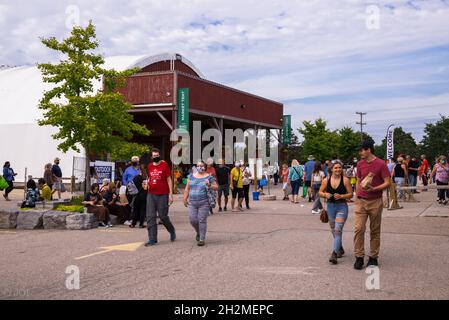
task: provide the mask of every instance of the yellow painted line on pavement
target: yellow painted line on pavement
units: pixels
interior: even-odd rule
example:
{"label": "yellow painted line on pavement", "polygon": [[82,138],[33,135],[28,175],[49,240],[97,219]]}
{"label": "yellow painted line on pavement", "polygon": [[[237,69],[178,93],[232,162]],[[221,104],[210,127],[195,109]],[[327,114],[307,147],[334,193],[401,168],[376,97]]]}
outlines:
{"label": "yellow painted line on pavement", "polygon": [[98,248],[103,250],[87,255],[75,258],[75,260],[79,260],[83,259],[113,251],[125,251],[132,252],[137,250],[143,243],[141,242],[137,242],[135,243],[131,243],[119,245],[103,247]]}
{"label": "yellow painted line on pavement", "polygon": [[0,234],[17,234],[17,232],[11,231],[6,231],[0,230]]}
{"label": "yellow painted line on pavement", "polygon": [[100,232],[109,233],[131,233],[132,231],[121,230],[105,229],[103,230],[99,230]]}

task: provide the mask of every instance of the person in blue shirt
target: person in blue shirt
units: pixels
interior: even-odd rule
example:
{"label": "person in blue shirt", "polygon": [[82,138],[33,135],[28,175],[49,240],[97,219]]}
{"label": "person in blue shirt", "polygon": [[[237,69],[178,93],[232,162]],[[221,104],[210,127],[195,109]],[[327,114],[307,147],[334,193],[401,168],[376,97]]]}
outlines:
{"label": "person in blue shirt", "polygon": [[11,201],[8,196],[11,191],[12,191],[14,187],[13,185],[14,177],[17,175],[11,167],[9,161],[6,161],[3,168],[3,177],[7,182],[9,186],[9,187],[5,189],[5,192],[3,196],[4,197],[6,201]]}
{"label": "person in blue shirt", "polygon": [[129,182],[131,182],[134,178],[136,176],[142,173],[141,172],[139,161],[140,161],[139,157],[135,156],[134,155],[131,159],[131,166],[128,167],[123,174],[122,180],[122,184],[123,186],[127,186]]}
{"label": "person in blue shirt", "polygon": [[312,176],[315,165],[315,158],[313,155],[309,155],[308,160],[305,164],[304,167],[305,165],[304,171],[305,169],[304,175],[305,179],[305,186],[307,187],[308,199],[309,202],[312,202],[312,191],[311,184]]}

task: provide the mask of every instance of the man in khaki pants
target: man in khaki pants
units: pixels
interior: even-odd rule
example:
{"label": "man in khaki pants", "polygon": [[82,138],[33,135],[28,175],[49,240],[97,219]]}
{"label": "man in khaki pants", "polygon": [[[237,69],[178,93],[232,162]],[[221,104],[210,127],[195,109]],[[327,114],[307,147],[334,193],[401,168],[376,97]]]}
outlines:
{"label": "man in khaki pants", "polygon": [[[383,207],[382,196],[383,190],[389,187],[391,183],[390,173],[387,166],[383,160],[379,159],[373,154],[374,150],[374,144],[368,141],[363,141],[359,149],[359,154],[362,159],[357,164],[357,178],[356,189],[357,199],[355,205],[355,219],[354,254],[356,258],[354,265],[355,269],[359,270],[363,269],[365,252],[364,245],[366,223],[369,217],[370,223],[370,254],[367,267],[371,265],[377,266],[380,247],[381,225],[381,219]],[[362,181],[370,174],[373,176],[372,181],[366,188],[362,188]]]}

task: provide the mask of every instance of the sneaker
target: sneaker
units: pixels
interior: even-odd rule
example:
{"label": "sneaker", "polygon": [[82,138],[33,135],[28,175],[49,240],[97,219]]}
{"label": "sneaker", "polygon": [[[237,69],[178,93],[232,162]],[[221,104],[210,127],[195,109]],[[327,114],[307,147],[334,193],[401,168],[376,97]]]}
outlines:
{"label": "sneaker", "polygon": [[198,233],[196,236],[196,240],[197,242],[200,241],[200,236]]}
{"label": "sneaker", "polygon": [[443,205],[447,205],[448,203],[447,199],[446,201],[445,199],[443,202]]}
{"label": "sneaker", "polygon": [[354,269],[359,270],[363,269],[364,264],[364,260],[363,257],[356,257],[356,260],[354,264]]}
{"label": "sneaker", "polygon": [[329,257],[329,262],[333,263],[331,264],[336,264],[338,263],[337,258],[337,253],[334,251],[333,251],[330,258]]}
{"label": "sneaker", "polygon": [[243,208],[239,206],[238,209],[238,211],[242,212],[243,210],[244,212]]}
{"label": "sneaker", "polygon": [[227,207],[225,206],[223,210],[226,211],[227,211]]}
{"label": "sneaker", "polygon": [[153,240],[149,240],[144,246],[146,247],[153,246],[157,244],[157,241]]}
{"label": "sneaker", "polygon": [[369,257],[368,264],[367,262],[367,267],[372,266],[378,266],[378,259],[376,258]]}
{"label": "sneaker", "polygon": [[344,256],[345,252],[342,246],[338,252],[337,251],[337,256],[338,258],[342,258]]}
{"label": "sneaker", "polygon": [[109,222],[107,225],[108,228],[112,228],[114,226]]}
{"label": "sneaker", "polygon": [[220,207],[218,211],[218,212],[222,212],[223,211],[221,207]]}
{"label": "sneaker", "polygon": [[197,242],[197,246],[204,246],[205,245],[205,241],[203,240],[201,240]]}
{"label": "sneaker", "polygon": [[248,206],[246,206],[246,209],[248,210],[252,209]]}
{"label": "sneaker", "polygon": [[124,224],[125,225],[126,225],[130,226],[132,223],[132,221],[128,220],[129,221],[125,221]]}
{"label": "sneaker", "polygon": [[104,228],[108,226],[102,222],[99,222],[98,227],[103,228]]}
{"label": "sneaker", "polygon": [[174,242],[176,239],[176,234],[174,230],[171,234],[170,232],[170,241]]}
{"label": "sneaker", "polygon": [[317,214],[321,212],[318,210],[312,210],[312,212],[311,210],[312,214]]}
{"label": "sneaker", "polygon": [[135,228],[135,225],[132,224],[128,226],[131,228]]}
{"label": "sneaker", "polygon": [[142,229],[145,228],[147,227],[144,225],[141,225],[138,227]]}

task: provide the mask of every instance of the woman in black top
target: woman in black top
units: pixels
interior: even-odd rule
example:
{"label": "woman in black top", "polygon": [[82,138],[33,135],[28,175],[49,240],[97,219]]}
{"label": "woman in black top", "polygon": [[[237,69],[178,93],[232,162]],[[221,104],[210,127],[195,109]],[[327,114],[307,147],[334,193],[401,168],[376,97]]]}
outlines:
{"label": "woman in black top", "polygon": [[138,194],[134,196],[132,203],[133,213],[132,223],[129,227],[134,228],[139,220],[139,227],[144,229],[144,223],[146,215],[146,210],[147,186],[144,182],[144,177],[141,175],[136,175],[133,179],[133,181],[138,190]]}
{"label": "woman in black top", "polygon": [[341,258],[344,254],[344,250],[342,246],[342,240],[343,228],[348,216],[348,208],[347,201],[353,197],[353,191],[349,179],[343,175],[343,164],[338,160],[333,160],[330,165],[329,170],[329,177],[323,181],[319,191],[319,196],[323,198],[327,199],[327,212],[332,233],[334,238],[333,245],[333,250],[329,261],[333,264],[337,264],[337,258]]}
{"label": "woman in black top", "polygon": [[[408,174],[406,165],[404,162],[404,158],[400,155],[397,159],[397,163],[394,167],[392,171],[392,178],[396,185],[400,187],[405,185],[406,183],[406,178]],[[403,190],[398,190],[398,197],[401,199],[405,198],[405,194]]]}
{"label": "woman in black top", "polygon": [[95,214],[99,223],[99,227],[112,227],[112,224],[110,224],[109,211],[106,207],[103,206],[103,199],[99,191],[99,184],[95,183],[91,185],[91,192],[87,193],[82,203],[87,207],[87,212]]}

